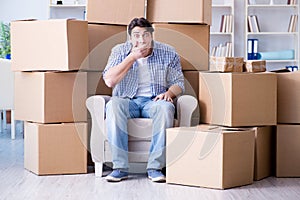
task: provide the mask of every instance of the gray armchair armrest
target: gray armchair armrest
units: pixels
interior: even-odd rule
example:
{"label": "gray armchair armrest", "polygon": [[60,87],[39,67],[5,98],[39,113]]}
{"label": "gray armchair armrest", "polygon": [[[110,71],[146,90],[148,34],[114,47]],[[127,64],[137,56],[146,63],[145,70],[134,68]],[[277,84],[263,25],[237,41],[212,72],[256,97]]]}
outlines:
{"label": "gray armchair armrest", "polygon": [[[86,100],[86,104],[87,108],[90,113],[92,121],[91,133],[90,140],[90,145],[92,156],[92,160],[95,162],[102,162],[104,154],[103,148],[104,150],[105,130],[105,106],[111,97],[106,95],[95,95],[90,97]],[[98,153],[93,153],[96,152]]]}
{"label": "gray armchair armrest", "polygon": [[191,126],[192,119],[192,115],[195,110],[196,110],[198,103],[197,99],[194,97],[190,95],[183,95],[178,98],[176,108],[177,106],[177,117],[179,121],[179,126],[181,127],[185,126],[187,127]]}

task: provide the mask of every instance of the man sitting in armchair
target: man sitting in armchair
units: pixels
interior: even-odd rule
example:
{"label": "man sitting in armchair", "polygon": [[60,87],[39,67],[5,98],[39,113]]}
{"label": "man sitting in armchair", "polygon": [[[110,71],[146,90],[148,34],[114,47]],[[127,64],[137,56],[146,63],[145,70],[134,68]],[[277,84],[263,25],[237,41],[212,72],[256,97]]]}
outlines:
{"label": "man sitting in armchair", "polygon": [[116,182],[128,178],[128,144],[127,121],[130,118],[136,118],[141,117],[153,119],[153,124],[152,137],[149,157],[147,165],[148,178],[155,182],[165,182],[165,177],[161,170],[166,164],[165,158],[166,128],[173,127],[173,123],[175,111],[175,107],[173,103],[173,99],[184,92],[184,78],[180,63],[180,58],[173,47],[153,40],[153,35],[154,30],[150,22],[143,18],[134,18],[130,23],[128,27],[129,41],[118,45],[113,48],[106,67],[103,73],[103,78],[107,86],[113,88],[113,95],[106,107],[106,123],[108,138],[112,151],[113,170],[106,178],[106,180]]}

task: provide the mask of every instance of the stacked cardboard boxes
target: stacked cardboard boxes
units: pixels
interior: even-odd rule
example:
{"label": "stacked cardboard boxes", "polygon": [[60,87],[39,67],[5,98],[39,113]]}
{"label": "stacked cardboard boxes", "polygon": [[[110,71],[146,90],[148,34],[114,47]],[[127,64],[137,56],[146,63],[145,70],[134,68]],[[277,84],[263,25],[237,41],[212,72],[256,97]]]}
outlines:
{"label": "stacked cardboard boxes", "polygon": [[277,122],[276,153],[276,177],[300,177],[300,148],[299,144],[300,134],[300,108],[298,103],[300,99],[299,91],[298,89],[300,86],[300,71],[294,72],[286,72],[276,73],[278,78],[278,103],[277,110],[278,108]]}
{"label": "stacked cardboard boxes", "polygon": [[[186,94],[192,95],[198,99],[198,89],[199,83],[197,80],[199,71],[204,71],[208,70],[209,64],[209,51],[210,35],[211,13],[211,1],[207,1],[189,0],[184,2],[178,0],[170,2],[166,0],[159,1],[153,0],[149,0],[147,3],[147,17],[149,21],[153,22],[153,26],[155,30],[153,36],[155,40],[168,44],[174,47],[180,56],[181,64],[185,78],[185,84]],[[198,107],[193,114],[193,125],[199,124],[200,112]]]}
{"label": "stacked cardboard boxes", "polygon": [[86,21],[72,20],[25,20],[11,22],[12,67],[15,72],[15,119],[25,121],[24,134],[24,167],[28,170],[38,175],[83,173],[87,173],[87,111],[85,107],[85,102],[87,95],[87,73],[78,71],[81,68],[86,68],[85,62],[88,52],[88,29]]}
{"label": "stacked cardboard boxes", "polygon": [[[200,74],[200,84],[199,95],[201,119],[201,123],[211,124],[228,127],[249,127],[255,130],[255,151],[254,174],[254,180],[259,180],[271,175],[273,163],[272,156],[275,131],[274,127],[277,123],[277,78],[276,74],[267,72],[257,73],[231,73],[209,72],[204,72]],[[262,157],[267,159],[261,159]]]}

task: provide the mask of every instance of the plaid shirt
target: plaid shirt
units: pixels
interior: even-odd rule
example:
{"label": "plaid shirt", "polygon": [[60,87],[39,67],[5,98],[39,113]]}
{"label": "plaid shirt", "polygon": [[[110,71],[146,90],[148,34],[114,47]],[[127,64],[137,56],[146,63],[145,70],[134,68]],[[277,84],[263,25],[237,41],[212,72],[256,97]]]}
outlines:
{"label": "plaid shirt", "polygon": [[[176,52],[174,48],[168,45],[159,42],[153,41],[153,50],[150,56],[148,57],[147,62],[149,69],[151,81],[150,85],[151,91],[153,97],[165,92],[173,85],[178,85],[184,92],[184,78],[181,67],[179,55]],[[134,97],[137,91],[138,87],[138,65],[137,60],[130,69],[124,78],[113,88],[113,96],[126,97],[130,98]],[[105,74],[110,68],[115,66],[119,64],[128,56],[130,52],[132,47],[131,43],[128,41],[124,43],[117,45],[113,48],[107,64],[104,70],[103,75],[105,79]]]}

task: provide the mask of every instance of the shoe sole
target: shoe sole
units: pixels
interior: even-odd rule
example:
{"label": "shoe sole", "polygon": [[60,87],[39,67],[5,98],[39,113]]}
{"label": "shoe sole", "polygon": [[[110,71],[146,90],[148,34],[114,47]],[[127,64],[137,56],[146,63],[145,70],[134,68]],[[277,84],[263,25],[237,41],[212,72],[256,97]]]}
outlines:
{"label": "shoe sole", "polygon": [[153,182],[157,182],[161,183],[166,181],[166,178],[162,177],[152,178],[149,176],[147,177]]}
{"label": "shoe sole", "polygon": [[128,179],[128,176],[120,178],[117,178],[110,176],[104,178],[109,182],[120,182],[120,181]]}

